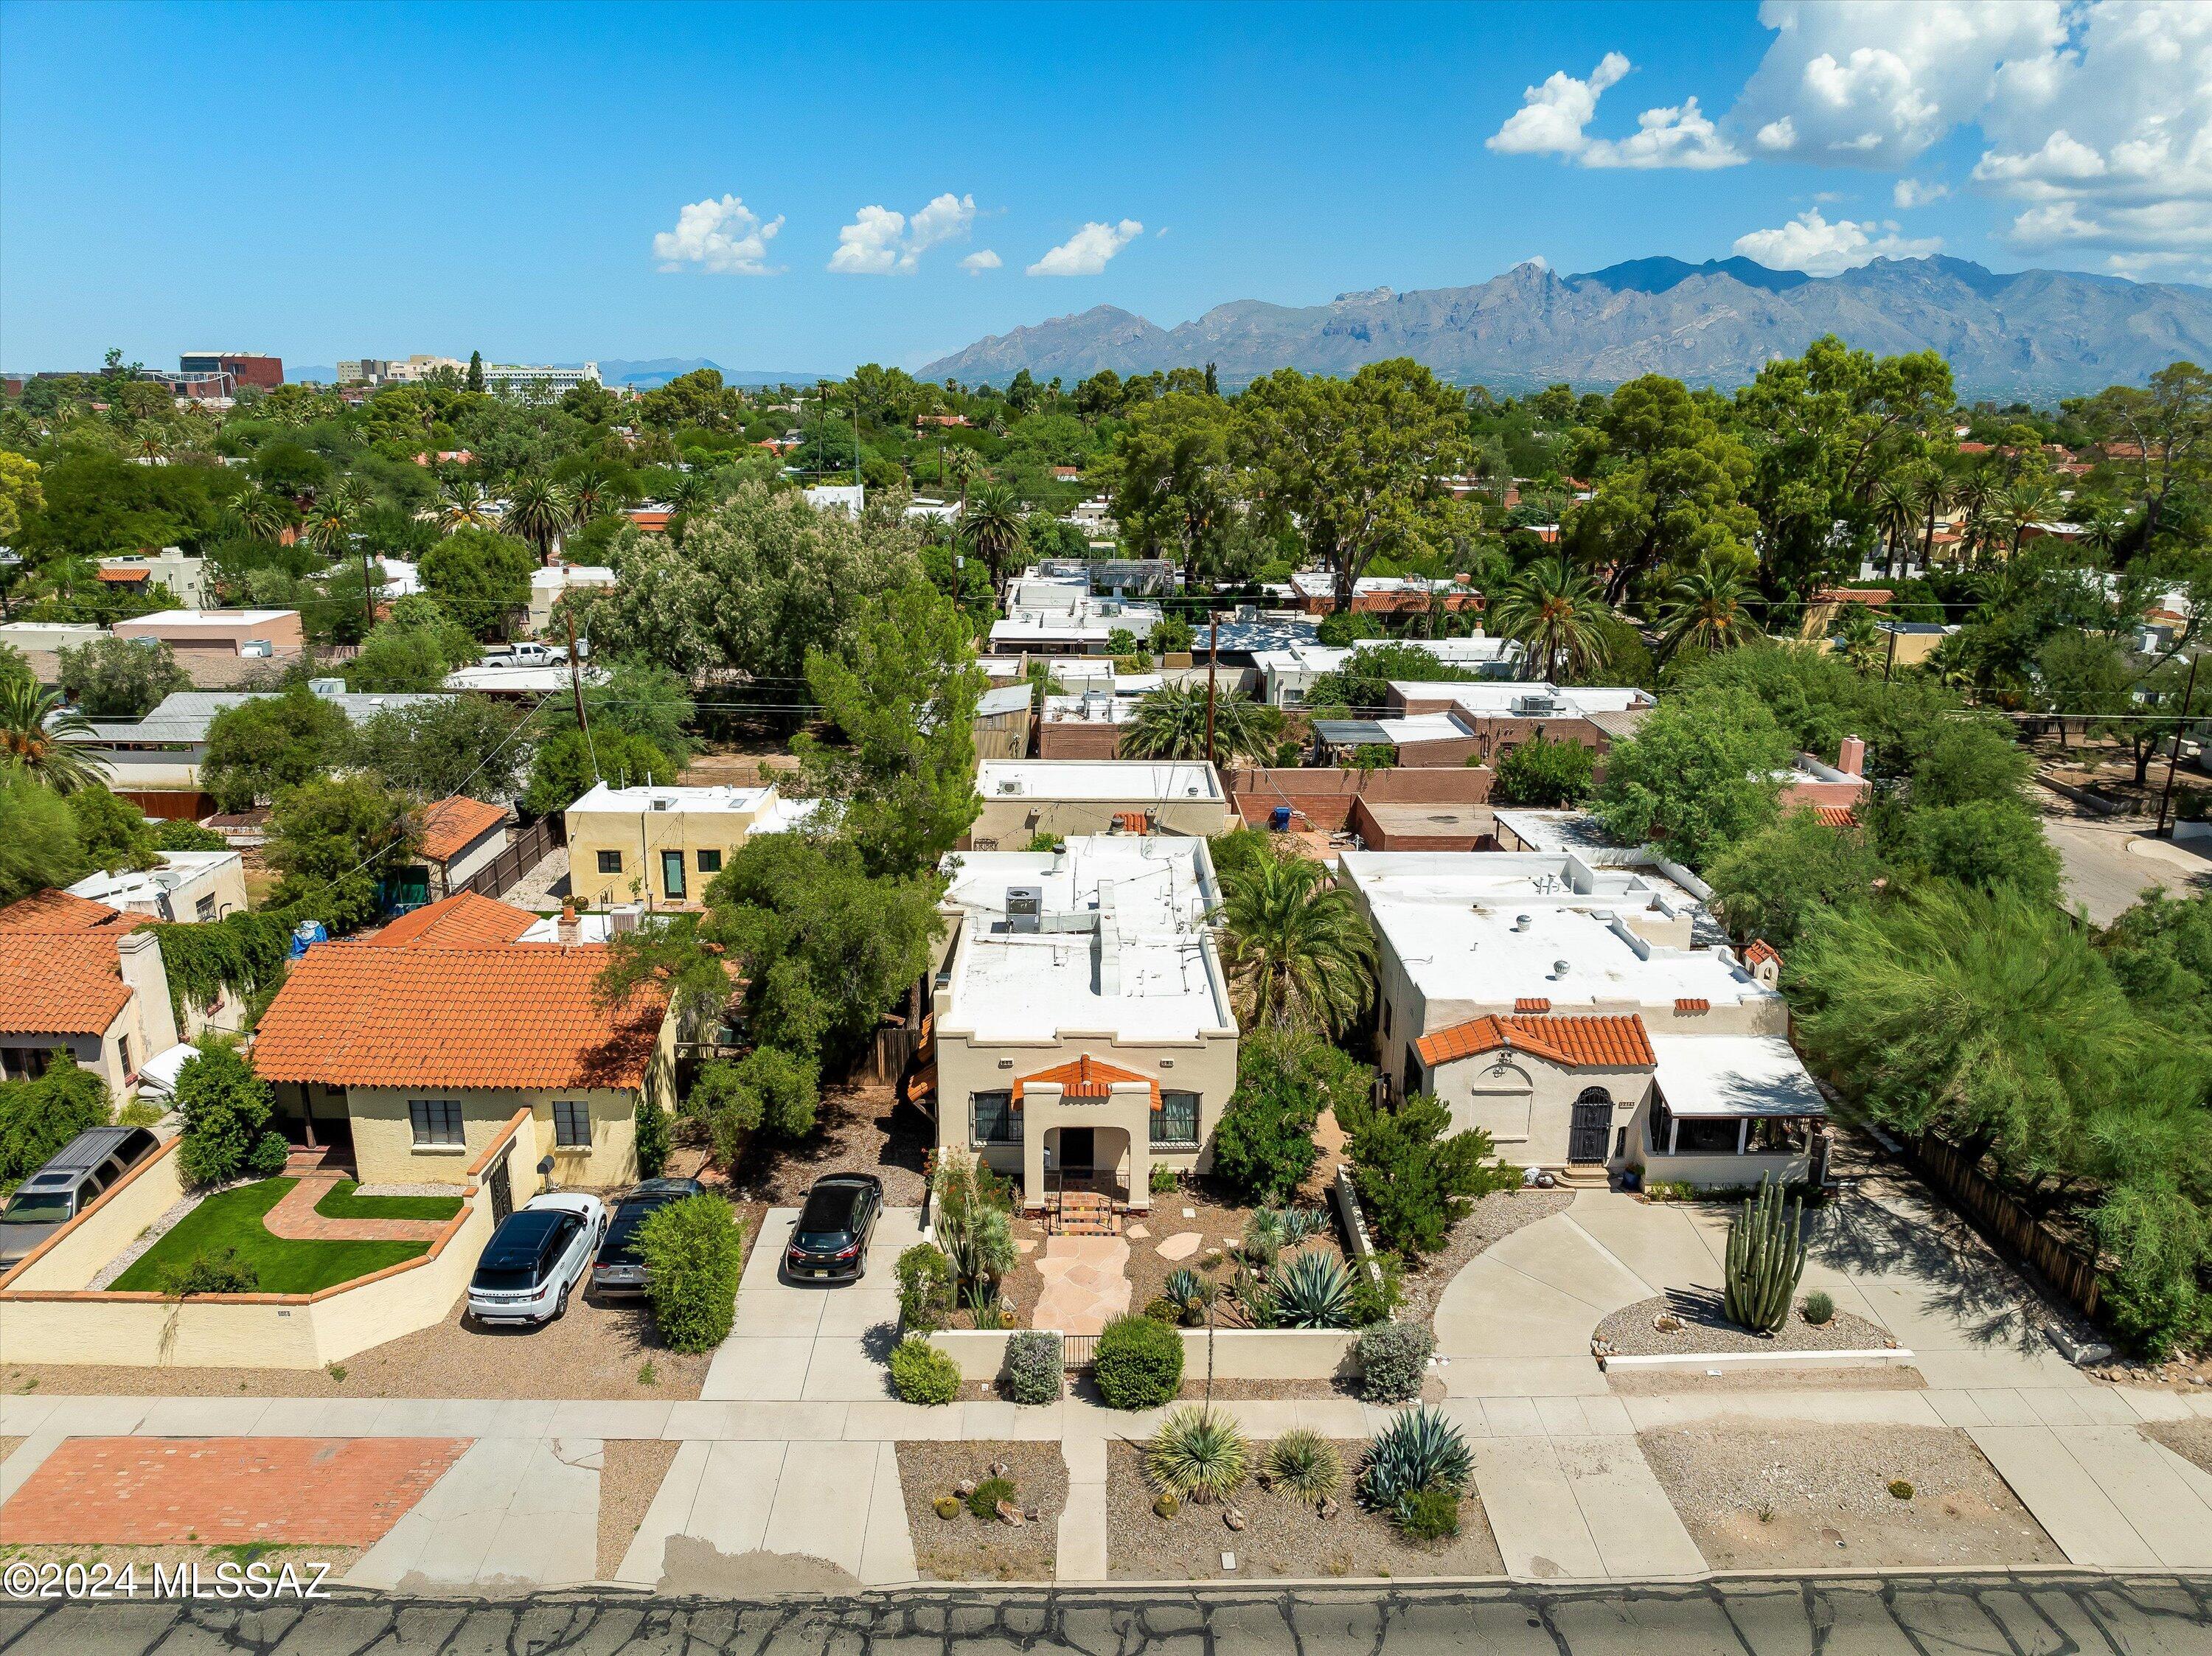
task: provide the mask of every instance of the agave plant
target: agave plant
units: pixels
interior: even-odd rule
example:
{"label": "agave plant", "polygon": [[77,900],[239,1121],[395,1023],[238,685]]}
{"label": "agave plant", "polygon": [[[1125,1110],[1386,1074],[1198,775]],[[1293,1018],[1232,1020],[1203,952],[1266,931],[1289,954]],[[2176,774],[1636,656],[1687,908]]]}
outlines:
{"label": "agave plant", "polygon": [[1186,1405],[1166,1418],[1146,1448],[1146,1470],[1155,1484],[1182,1500],[1202,1505],[1227,1496],[1243,1483],[1247,1475],[1247,1442],[1241,1429],[1231,1417],[1214,1412],[1209,1405]]}
{"label": "agave plant", "polygon": [[1290,1247],[1322,1231],[1327,1223],[1324,1214],[1317,1209],[1285,1208],[1264,1210],[1275,1227],[1283,1247]]}
{"label": "agave plant", "polygon": [[1309,1250],[1286,1257],[1269,1276],[1269,1290],[1280,1326],[1294,1328],[1332,1328],[1349,1326],[1352,1277],[1343,1262],[1331,1253]]}
{"label": "agave plant", "polygon": [[1269,1477],[1302,1500],[1316,1502],[1334,1495],[1342,1484],[1342,1467],[1340,1457],[1333,1444],[1310,1429],[1294,1429],[1280,1435],[1268,1448],[1263,1465]]}
{"label": "agave plant", "polygon": [[1206,1313],[1217,1296],[1218,1291],[1213,1285],[1186,1266],[1173,1271],[1165,1281],[1162,1293],[1176,1308],[1179,1319],[1186,1326],[1197,1325],[1204,1320]]}
{"label": "agave plant", "polygon": [[1442,1414],[1425,1406],[1399,1413],[1370,1443],[1359,1482],[1360,1496],[1370,1507],[1395,1513],[1402,1510],[1413,1496],[1428,1490],[1441,1490],[1455,1495],[1463,1493],[1472,1476],[1471,1454],[1459,1429]]}

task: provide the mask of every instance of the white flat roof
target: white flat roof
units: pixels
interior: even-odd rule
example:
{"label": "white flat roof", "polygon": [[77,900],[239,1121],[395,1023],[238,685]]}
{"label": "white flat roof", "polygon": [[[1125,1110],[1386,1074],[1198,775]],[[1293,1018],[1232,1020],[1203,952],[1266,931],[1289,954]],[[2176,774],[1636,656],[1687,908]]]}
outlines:
{"label": "white flat roof", "polygon": [[134,901],[150,901],[225,862],[243,860],[236,851],[161,852],[161,865],[147,870],[96,871],[67,888],[70,895],[124,908]]}
{"label": "white flat roof", "polygon": [[532,571],[532,587],[557,589],[571,585],[611,585],[617,583],[617,573],[611,567],[556,565],[541,567]]}
{"label": "white flat roof", "polygon": [[714,813],[718,812],[759,812],[776,794],[773,786],[663,786],[617,787],[601,781],[567,808],[570,811]]}
{"label": "white flat roof", "polygon": [[142,626],[158,624],[179,626],[198,625],[228,627],[264,624],[288,616],[297,617],[299,611],[287,609],[228,609],[210,610],[173,609],[124,619],[125,624]]}
{"label": "white flat roof", "polygon": [[1788,1040],[1779,1035],[1653,1035],[1650,1038],[1656,1059],[1655,1079],[1671,1111],[1678,1116],[1716,1117],[1826,1115],[1827,1105]]}
{"label": "white flat roof", "polygon": [[[963,913],[961,941],[951,986],[939,1008],[939,1028],[987,1040],[1048,1040],[1065,1032],[1103,1032],[1135,1040],[1188,1040],[1236,1027],[1205,923],[1218,896],[1204,840],[1099,836],[1072,837],[1060,852],[961,852],[946,859],[952,878],[945,902]],[[1032,888],[1039,895],[1038,930],[1015,931],[1008,917],[1008,891]]]}
{"label": "white flat roof", "polygon": [[1121,724],[1133,721],[1138,713],[1138,699],[1103,691],[1083,695],[1050,695],[1046,698],[1043,716],[1047,722],[1063,723]]}
{"label": "white flat roof", "polygon": [[1532,698],[1548,697],[1557,701],[1561,710],[1557,717],[1625,711],[1656,705],[1650,693],[1631,687],[1555,687],[1547,683],[1502,681],[1472,682],[1452,681],[1392,681],[1390,688],[1406,701],[1447,698],[1470,713],[1480,715],[1513,715],[1520,704]]}
{"label": "white flat roof", "polygon": [[986,800],[1003,798],[1103,801],[1134,800],[1161,802],[1193,798],[1219,800],[1224,797],[1214,767],[1199,761],[1171,761],[1086,760],[985,760],[978,767],[976,791]]}
{"label": "white flat roof", "polygon": [[1621,1005],[1671,1008],[1677,998],[1702,998],[1717,1005],[1763,1002],[1775,997],[1717,949],[1668,949],[1629,933],[1628,918],[1656,908],[1656,919],[1694,916],[1698,906],[1690,892],[1655,870],[1594,867],[1571,856],[1516,852],[1343,852],[1340,866],[1363,897],[1379,931],[1416,987],[1430,1000],[1509,1008],[1521,998],[1547,998],[1556,1013]]}

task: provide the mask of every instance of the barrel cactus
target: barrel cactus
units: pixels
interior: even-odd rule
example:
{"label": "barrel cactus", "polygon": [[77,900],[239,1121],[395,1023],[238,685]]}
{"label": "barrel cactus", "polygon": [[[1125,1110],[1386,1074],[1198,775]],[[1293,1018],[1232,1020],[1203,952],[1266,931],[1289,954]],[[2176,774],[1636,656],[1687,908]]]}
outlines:
{"label": "barrel cactus", "polygon": [[1802,1219],[1802,1199],[1791,1202],[1785,1214],[1781,1191],[1770,1176],[1763,1178],[1757,1197],[1746,1198],[1729,1233],[1725,1271],[1725,1312],[1733,1321],[1760,1332],[1774,1333],[1784,1325],[1804,1267],[1805,1253]]}

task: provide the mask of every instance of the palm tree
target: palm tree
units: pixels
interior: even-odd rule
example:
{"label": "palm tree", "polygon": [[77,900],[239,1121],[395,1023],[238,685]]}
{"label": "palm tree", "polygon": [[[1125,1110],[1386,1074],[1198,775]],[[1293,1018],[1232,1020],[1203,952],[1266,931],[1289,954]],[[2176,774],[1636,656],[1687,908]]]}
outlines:
{"label": "palm tree", "polygon": [[679,547],[683,543],[690,519],[694,513],[714,504],[717,493],[714,484],[704,475],[694,472],[683,475],[670,491],[670,503],[675,509],[668,526],[670,539]]}
{"label": "palm tree", "polygon": [[149,460],[157,459],[163,454],[165,447],[164,439],[159,428],[149,423],[139,426],[136,444],[139,456]]}
{"label": "palm tree", "polygon": [[43,690],[27,676],[14,676],[0,681],[0,761],[19,767],[62,795],[105,782],[108,772],[105,762],[70,739],[94,737],[94,726],[81,711],[64,705],[59,692]]}
{"label": "palm tree", "polygon": [[1951,490],[1952,502],[1962,513],[1962,543],[1971,562],[1989,542],[1990,530],[1990,515],[1998,491],[1993,476],[1987,468],[1977,466],[1968,472]]}
{"label": "palm tree", "polygon": [[[1194,682],[1164,684],[1146,695],[1139,703],[1134,719],[1124,731],[1118,748],[1126,758],[1159,760],[1206,760],[1207,700],[1204,687]],[[1255,701],[1241,689],[1218,693],[1213,705],[1214,758],[1233,761],[1239,758],[1262,764],[1271,758],[1282,738],[1285,721],[1281,711]]]}
{"label": "palm tree", "polygon": [[449,536],[465,528],[488,530],[495,521],[489,500],[482,487],[466,479],[457,479],[441,487],[439,519],[441,532]]}
{"label": "palm tree", "polygon": [[1356,1019],[1370,1001],[1376,954],[1374,936],[1347,892],[1328,883],[1324,865],[1302,856],[1258,858],[1228,880],[1221,918],[1224,931],[1224,962],[1244,1023],[1315,1028],[1333,1036]]}
{"label": "palm tree", "polygon": [[947,454],[940,448],[940,472],[950,476],[960,488],[961,517],[964,520],[966,515],[970,481],[984,470],[981,458],[975,450],[963,446],[956,446]]}
{"label": "palm tree", "polygon": [[1508,585],[1493,611],[1499,633],[1522,644],[1527,666],[1547,681],[1603,664],[1606,654],[1601,626],[1610,613],[1595,581],[1556,555],[1533,562]]}
{"label": "palm tree", "polygon": [[276,541],[290,518],[283,502],[258,485],[251,485],[233,499],[227,511],[233,525],[246,538],[270,543]]}
{"label": "palm tree", "polygon": [[1924,570],[1932,560],[1932,548],[1936,519],[1953,500],[1953,482],[1939,465],[1928,462],[1908,474],[1907,487],[1922,522],[1921,563]]}
{"label": "palm tree", "polygon": [[1909,478],[1904,476],[1882,483],[1876,492],[1874,503],[1874,520],[1883,543],[1885,572],[1893,574],[1899,566],[1899,547],[1911,539],[1920,521],[1918,500]]}
{"label": "palm tree", "polygon": [[1757,601],[1747,583],[1734,567],[1703,563],[1680,575],[1669,585],[1662,613],[1662,652],[1669,657],[1686,644],[1717,652],[1737,648],[1759,637],[1761,632],[1752,614]]}
{"label": "palm tree", "polygon": [[305,523],[305,539],[322,555],[333,558],[349,544],[353,517],[340,490],[332,490],[318,498]]}
{"label": "palm tree", "polygon": [[510,482],[505,523],[536,549],[541,562],[549,561],[555,543],[575,525],[574,508],[567,492],[541,473],[526,472],[517,475]]}
{"label": "palm tree", "polygon": [[2025,529],[2045,518],[2055,507],[2056,494],[2048,480],[2039,477],[2022,477],[2002,489],[1996,500],[1996,513],[2008,537],[2009,555],[2017,556]]}
{"label": "palm tree", "polygon": [[1830,635],[1836,651],[1863,674],[1870,673],[1882,654],[1884,640],[1870,608],[1856,601],[1844,604]]}
{"label": "palm tree", "polygon": [[971,507],[963,510],[960,524],[960,536],[983,561],[990,571],[994,596],[1003,599],[1006,567],[1025,542],[1026,528],[1023,512],[1011,487],[989,483],[977,492]]}

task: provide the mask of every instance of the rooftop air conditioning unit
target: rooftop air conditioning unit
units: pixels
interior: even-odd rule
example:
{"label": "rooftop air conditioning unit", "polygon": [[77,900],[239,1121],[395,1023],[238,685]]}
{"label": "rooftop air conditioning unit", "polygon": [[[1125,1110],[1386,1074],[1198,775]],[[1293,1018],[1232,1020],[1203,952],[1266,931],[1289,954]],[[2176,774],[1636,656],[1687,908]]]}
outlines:
{"label": "rooftop air conditioning unit", "polygon": [[320,697],[331,697],[346,694],[346,686],[343,679],[336,677],[323,677],[308,680],[308,688],[311,693]]}
{"label": "rooftop air conditioning unit", "polygon": [[1040,931],[1042,891],[1042,886],[1008,887],[1006,893],[1006,909],[1010,931],[1018,933],[1036,933]]}
{"label": "rooftop air conditioning unit", "polygon": [[247,640],[240,644],[238,652],[240,657],[259,658],[264,658],[273,657],[273,643],[267,640]]}

